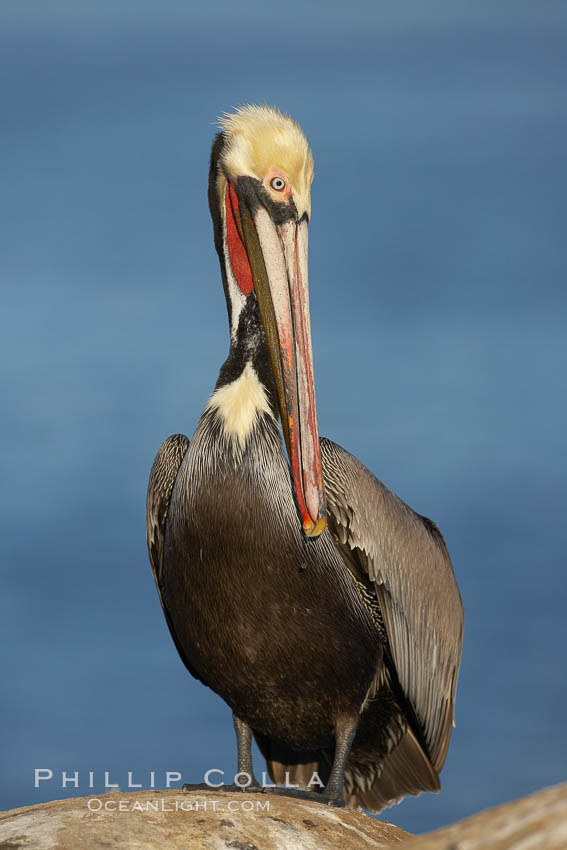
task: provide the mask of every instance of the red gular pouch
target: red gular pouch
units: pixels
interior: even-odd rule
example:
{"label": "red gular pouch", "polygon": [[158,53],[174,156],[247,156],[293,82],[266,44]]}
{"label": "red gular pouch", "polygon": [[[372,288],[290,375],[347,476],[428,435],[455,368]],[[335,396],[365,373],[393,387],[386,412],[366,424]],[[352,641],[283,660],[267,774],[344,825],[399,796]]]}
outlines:
{"label": "red gular pouch", "polygon": [[241,235],[239,206],[237,194],[232,184],[227,182],[225,194],[226,226],[226,235],[229,258],[232,271],[239,288],[246,297],[252,292],[253,286],[252,273],[246,250]]}

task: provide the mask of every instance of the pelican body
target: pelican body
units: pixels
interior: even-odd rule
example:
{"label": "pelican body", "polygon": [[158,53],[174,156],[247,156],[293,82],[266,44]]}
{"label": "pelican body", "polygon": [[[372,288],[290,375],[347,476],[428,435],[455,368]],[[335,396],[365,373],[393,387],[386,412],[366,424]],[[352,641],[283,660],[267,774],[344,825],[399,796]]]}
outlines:
{"label": "pelican body", "polygon": [[450,740],[463,631],[463,609],[448,553],[437,526],[404,504],[347,451],[318,435],[308,297],[307,234],[314,160],[299,125],[269,107],[244,107],[224,117],[212,150],[209,179],[209,201],[228,310],[231,340],[229,354],[191,441],[177,433],[159,449],[150,474],[147,505],[147,536],[150,559],[165,617],[180,656],[191,673],[221,696],[232,709],[238,745],[238,768],[253,777],[251,741],[254,734],[275,782],[305,785],[315,773],[326,785],[319,799],[377,810],[407,795],[437,789]]}

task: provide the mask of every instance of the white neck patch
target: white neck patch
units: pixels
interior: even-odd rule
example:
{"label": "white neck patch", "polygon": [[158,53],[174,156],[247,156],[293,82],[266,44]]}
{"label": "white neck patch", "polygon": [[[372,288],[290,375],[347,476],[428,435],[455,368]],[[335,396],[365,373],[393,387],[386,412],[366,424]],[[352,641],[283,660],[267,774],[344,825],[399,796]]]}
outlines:
{"label": "white neck patch", "polygon": [[271,415],[271,411],[264,388],[250,362],[248,362],[240,376],[234,381],[215,390],[208,403],[207,408],[216,411],[222,420],[225,435],[238,443],[240,450],[244,448],[247,438],[256,425],[259,416],[263,413]]}

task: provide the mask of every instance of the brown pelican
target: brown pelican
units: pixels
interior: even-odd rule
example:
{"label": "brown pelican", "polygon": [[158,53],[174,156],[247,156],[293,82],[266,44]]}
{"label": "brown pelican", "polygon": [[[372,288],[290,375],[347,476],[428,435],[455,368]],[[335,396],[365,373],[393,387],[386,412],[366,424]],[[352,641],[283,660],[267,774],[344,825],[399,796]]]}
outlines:
{"label": "brown pelican", "polygon": [[447,549],[436,525],[407,506],[345,449],[318,435],[308,299],[307,239],[314,160],[303,132],[292,119],[269,107],[246,106],[222,118],[210,160],[209,201],[229,316],[230,351],[191,441],[178,433],[162,443],[151,470],[147,503],[147,541],[158,592],[173,640],[188,670],[222,697],[232,709],[237,739],[238,769],[252,775],[251,741],[255,735],[274,782],[306,785],[315,770],[325,785],[321,800],[341,802],[375,811],[407,795],[440,788],[439,777],[450,742],[463,630],[463,609]]}

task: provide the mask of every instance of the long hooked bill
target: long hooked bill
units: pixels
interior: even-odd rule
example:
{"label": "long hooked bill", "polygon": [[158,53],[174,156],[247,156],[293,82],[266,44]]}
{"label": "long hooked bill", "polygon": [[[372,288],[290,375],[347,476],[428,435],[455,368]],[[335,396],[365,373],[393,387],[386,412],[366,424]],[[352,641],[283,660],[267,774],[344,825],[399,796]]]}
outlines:
{"label": "long hooked bill", "polygon": [[267,342],[278,396],[283,432],[290,462],[296,498],[306,536],[317,537],[326,527],[326,511],[320,452],[315,398],[308,290],[308,227],[306,219],[299,222],[291,219],[277,226],[265,207],[261,204],[251,213],[244,199],[239,206],[234,187],[227,187],[227,211],[235,215],[246,250]]}

